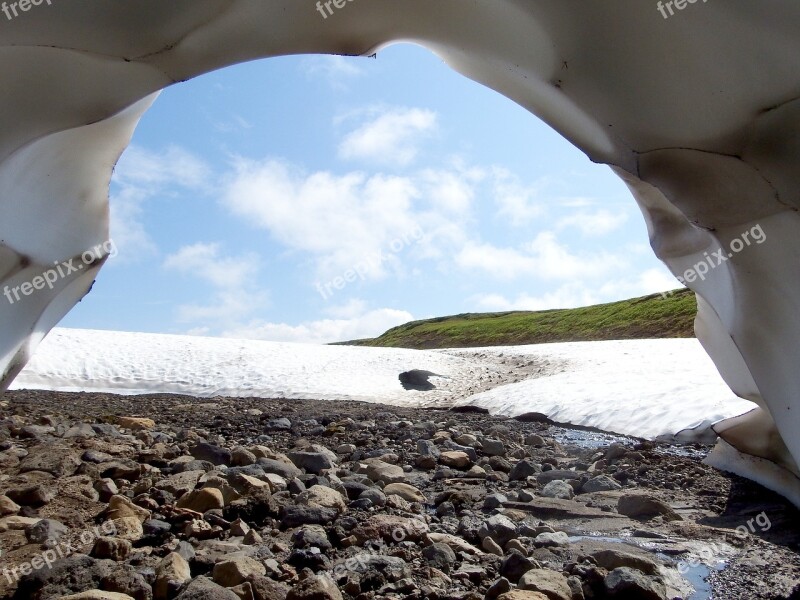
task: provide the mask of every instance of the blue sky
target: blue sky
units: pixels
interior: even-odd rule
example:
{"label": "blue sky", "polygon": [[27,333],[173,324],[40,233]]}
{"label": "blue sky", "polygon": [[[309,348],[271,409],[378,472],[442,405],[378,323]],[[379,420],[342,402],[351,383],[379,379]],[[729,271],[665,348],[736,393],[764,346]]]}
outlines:
{"label": "blue sky", "polygon": [[165,90],[141,122],[130,146],[117,166],[111,188],[111,236],[118,251],[101,272],[93,290],[62,323],[69,327],[221,336],[303,342],[326,342],[370,336],[412,319],[467,312],[574,307],[675,288],[679,285],[649,249],[644,223],[627,188],[607,167],[595,165],[546,125],[508,99],[457,74],[429,51],[407,44],[386,48],[374,58],[304,56],[269,59],[231,67]]}

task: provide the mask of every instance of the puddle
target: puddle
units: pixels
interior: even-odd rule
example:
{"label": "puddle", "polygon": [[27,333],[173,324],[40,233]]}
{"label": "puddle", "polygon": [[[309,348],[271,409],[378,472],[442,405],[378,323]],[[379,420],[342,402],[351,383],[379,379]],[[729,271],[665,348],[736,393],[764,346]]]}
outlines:
{"label": "puddle", "polygon": [[[550,428],[549,432],[565,448],[571,447],[583,450],[594,450],[605,447],[615,442],[631,448],[642,440],[623,435],[590,430],[572,429],[559,426]],[[712,447],[701,444],[693,443],[681,444],[658,441],[654,443],[653,451],[659,454],[671,456],[689,457],[701,460],[705,458]]]}
{"label": "puddle", "polygon": [[[722,571],[728,564],[724,561],[717,561],[716,566],[710,567],[705,564],[693,562],[685,563],[679,575],[675,570],[669,571],[675,574],[676,579],[682,578],[684,582],[688,582],[693,589],[689,594],[680,596],[684,600],[714,600],[711,585],[707,580],[713,571]],[[653,546],[652,541],[647,538],[619,537],[585,534],[579,534],[568,537],[571,543],[583,541],[593,541],[640,547],[642,549],[650,549],[659,560],[668,564],[674,561],[674,557],[670,557],[657,551]],[[683,591],[688,591],[686,585],[675,586],[683,589]],[[678,581],[672,581],[674,586]]]}

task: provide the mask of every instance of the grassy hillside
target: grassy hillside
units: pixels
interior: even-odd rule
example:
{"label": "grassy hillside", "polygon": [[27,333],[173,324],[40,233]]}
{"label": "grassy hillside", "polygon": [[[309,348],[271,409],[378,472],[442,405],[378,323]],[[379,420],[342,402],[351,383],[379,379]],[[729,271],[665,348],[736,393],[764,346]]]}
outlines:
{"label": "grassy hillside", "polygon": [[658,294],[611,303],[573,309],[546,310],[533,312],[521,311],[498,313],[471,313],[411,322],[391,329],[377,338],[351,341],[342,344],[367,346],[396,347],[422,349],[531,344],[554,342],[679,337],[694,337],[693,322],[697,309],[694,294],[688,290],[682,290],[665,297]]}

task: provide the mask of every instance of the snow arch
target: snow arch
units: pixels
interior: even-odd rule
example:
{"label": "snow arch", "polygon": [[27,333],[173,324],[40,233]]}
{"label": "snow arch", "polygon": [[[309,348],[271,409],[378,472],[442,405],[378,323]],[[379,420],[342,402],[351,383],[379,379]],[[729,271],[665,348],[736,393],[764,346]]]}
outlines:
{"label": "snow arch", "polygon": [[[24,365],[40,340],[88,290],[105,257],[102,252],[87,262],[82,256],[108,239],[107,187],[113,167],[141,116],[163,87],[238,62],[271,56],[302,53],[368,54],[393,41],[414,41],[434,51],[457,71],[506,95],[549,123],[595,161],[609,165],[626,181],[641,208],[655,253],[699,295],[698,335],[733,391],[760,404],[762,410],[717,427],[724,438],[711,461],[762,482],[800,504],[800,344],[800,283],[796,267],[800,253],[800,57],[800,6],[791,0],[700,2],[651,3],[640,0],[402,0],[140,0],[136,2],[17,0],[0,13],[0,216],[0,285],[23,296],[0,297],[0,386],[6,387]],[[76,272],[51,282],[35,278],[52,266],[72,263]],[[735,252],[746,231],[764,238]]]}

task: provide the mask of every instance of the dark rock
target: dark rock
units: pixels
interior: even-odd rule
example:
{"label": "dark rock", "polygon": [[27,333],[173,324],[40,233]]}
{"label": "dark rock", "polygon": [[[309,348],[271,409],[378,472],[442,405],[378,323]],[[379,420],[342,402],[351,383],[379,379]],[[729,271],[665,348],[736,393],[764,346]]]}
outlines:
{"label": "dark rock", "polygon": [[525,480],[527,477],[535,475],[541,471],[540,467],[534,463],[528,460],[521,460],[516,463],[509,473],[508,477],[510,481],[514,481]]}
{"label": "dark rock", "polygon": [[206,577],[200,576],[191,581],[188,585],[174,600],[242,600],[234,592],[230,590],[218,585]]}
{"label": "dark rock", "polygon": [[539,568],[539,565],[533,560],[525,556],[517,550],[512,550],[503,560],[500,566],[500,574],[509,581],[515,584],[519,581],[523,574],[532,569]]}
{"label": "dark rock", "polygon": [[73,475],[82,462],[71,448],[52,446],[39,446],[32,449],[27,456],[23,458],[19,466],[20,473],[31,471],[43,471],[51,474],[58,478],[63,478]]}
{"label": "dark rock", "polygon": [[441,543],[435,543],[424,548],[422,552],[423,556],[429,565],[445,573],[449,573],[452,566],[457,560],[456,556],[452,549],[447,544]]}
{"label": "dark rock", "polygon": [[215,465],[231,465],[232,457],[230,450],[211,444],[202,441],[190,449],[190,453],[195,459],[207,461]]}
{"label": "dark rock", "polygon": [[670,507],[665,503],[651,496],[643,494],[627,494],[620,497],[618,503],[618,512],[623,515],[633,518],[648,518],[662,515],[668,520],[682,520],[682,518]]}
{"label": "dark rock", "polygon": [[35,485],[22,488],[9,490],[6,495],[9,499],[22,506],[38,507],[47,504],[55,498],[56,494],[54,489],[40,485]]}

